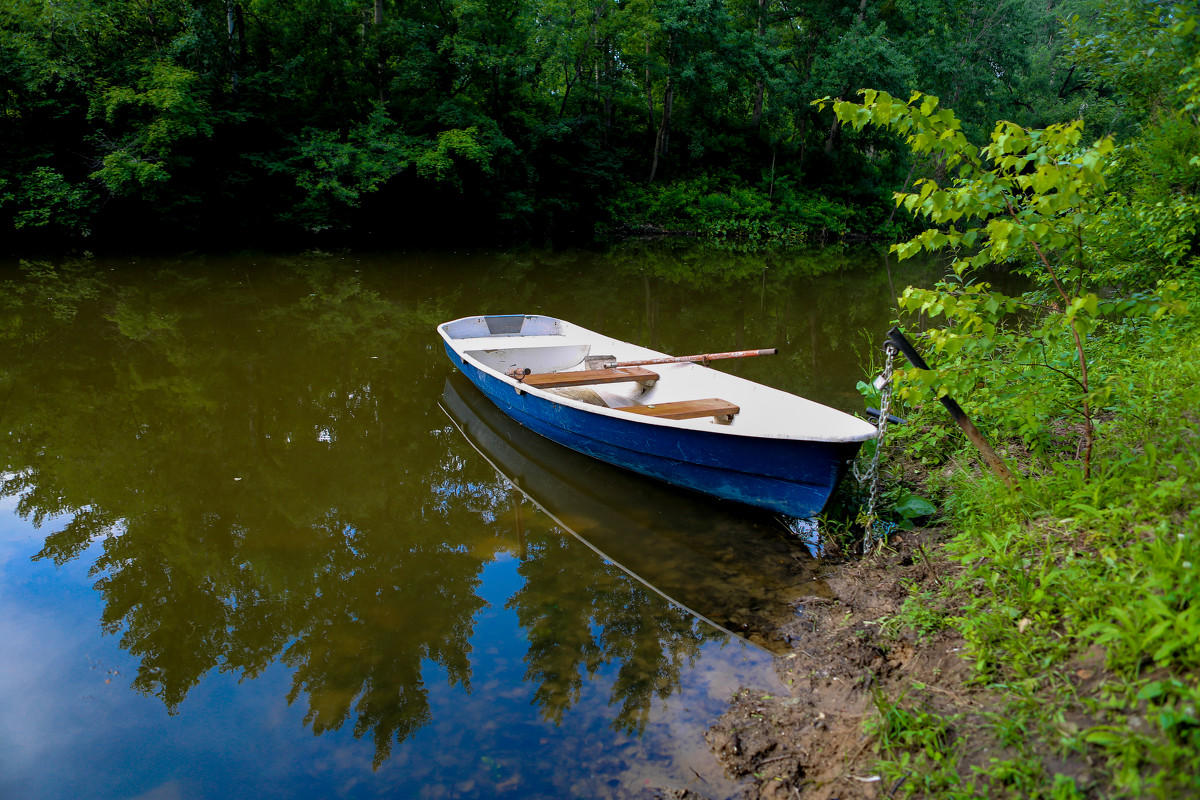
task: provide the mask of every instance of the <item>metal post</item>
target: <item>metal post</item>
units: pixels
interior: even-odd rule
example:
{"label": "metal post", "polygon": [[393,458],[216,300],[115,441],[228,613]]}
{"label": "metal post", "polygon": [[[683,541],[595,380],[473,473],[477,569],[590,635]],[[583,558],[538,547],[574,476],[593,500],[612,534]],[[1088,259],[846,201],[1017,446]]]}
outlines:
{"label": "metal post", "polygon": [[[994,450],[956,401],[947,395],[939,399],[955,421],[978,450],[984,462],[1012,489],[1017,488],[1016,479],[1003,460]],[[908,341],[897,327],[893,327],[888,333],[888,338],[905,356],[914,367],[923,370],[931,369],[912,344]]]}

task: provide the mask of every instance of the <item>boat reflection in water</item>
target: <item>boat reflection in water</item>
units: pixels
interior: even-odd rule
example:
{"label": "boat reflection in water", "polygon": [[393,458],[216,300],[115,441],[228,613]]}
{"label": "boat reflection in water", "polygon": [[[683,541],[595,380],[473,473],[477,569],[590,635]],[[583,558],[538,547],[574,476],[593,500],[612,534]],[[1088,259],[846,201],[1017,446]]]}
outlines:
{"label": "boat reflection in water", "polygon": [[790,603],[802,596],[830,596],[830,591],[816,575],[817,562],[776,517],[743,506],[729,504],[662,484],[577,453],[524,428],[499,411],[469,380],[456,372],[447,379],[440,405],[468,441],[495,469],[561,527],[657,593],[710,623],[775,653],[787,649],[782,627],[796,616]]}

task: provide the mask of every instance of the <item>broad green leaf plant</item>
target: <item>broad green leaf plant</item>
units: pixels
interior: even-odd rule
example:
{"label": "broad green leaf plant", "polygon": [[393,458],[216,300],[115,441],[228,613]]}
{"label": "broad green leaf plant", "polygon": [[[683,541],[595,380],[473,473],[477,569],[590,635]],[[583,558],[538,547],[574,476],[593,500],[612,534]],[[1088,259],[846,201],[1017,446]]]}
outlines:
{"label": "broad green leaf plant", "polygon": [[[906,402],[919,403],[927,390],[968,403],[983,420],[1018,434],[1032,451],[1042,451],[1057,429],[1077,436],[1084,472],[1090,474],[1096,415],[1109,399],[1111,388],[1094,370],[1088,343],[1105,316],[1160,315],[1169,308],[1160,295],[1171,287],[1157,286],[1159,294],[1113,297],[1110,274],[1096,274],[1089,260],[1089,242],[1110,204],[1117,202],[1107,188],[1106,172],[1119,155],[1110,137],[1086,145],[1080,121],[1030,131],[1007,121],[996,124],[986,147],[979,148],[967,141],[958,118],[934,97],[915,92],[906,103],[883,92],[868,90],[862,103],[826,100],[843,124],[859,129],[871,124],[902,134],[914,152],[934,161],[934,177],[916,180],[912,191],[895,194],[896,203],[933,225],[909,241],[891,246],[902,260],[926,251],[953,253],[951,272],[931,289],[907,287],[899,301],[902,309],[945,320],[943,327],[928,330],[928,344],[939,356],[940,367],[926,372],[910,369],[902,374],[898,392]],[[996,264],[1029,278],[1033,289],[1018,297],[1006,294],[974,276]]]}

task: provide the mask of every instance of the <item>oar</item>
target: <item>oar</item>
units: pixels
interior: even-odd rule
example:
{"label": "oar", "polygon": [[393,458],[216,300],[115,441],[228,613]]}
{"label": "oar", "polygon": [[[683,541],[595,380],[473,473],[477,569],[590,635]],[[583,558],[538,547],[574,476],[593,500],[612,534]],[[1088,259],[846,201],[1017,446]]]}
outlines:
{"label": "oar", "polygon": [[614,361],[606,361],[601,364],[605,368],[614,368],[685,362],[694,362],[704,364],[714,360],[742,358],[771,355],[777,354],[777,348],[737,351],[662,358],[618,362]]}

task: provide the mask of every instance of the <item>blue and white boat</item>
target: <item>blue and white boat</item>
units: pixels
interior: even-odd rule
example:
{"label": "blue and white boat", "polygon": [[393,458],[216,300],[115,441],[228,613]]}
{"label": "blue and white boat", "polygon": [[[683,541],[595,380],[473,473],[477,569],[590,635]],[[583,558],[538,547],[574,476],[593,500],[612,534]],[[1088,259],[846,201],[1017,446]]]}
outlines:
{"label": "blue and white boat", "polygon": [[803,398],[691,362],[620,367],[623,363],[671,358],[665,354],[608,337],[558,319],[537,315],[489,315],[462,318],[437,327],[453,363],[503,412],[526,427],[573,450],[662,481],[713,496],[802,518],[819,514],[864,441],[875,438],[876,428],[866,421]]}

